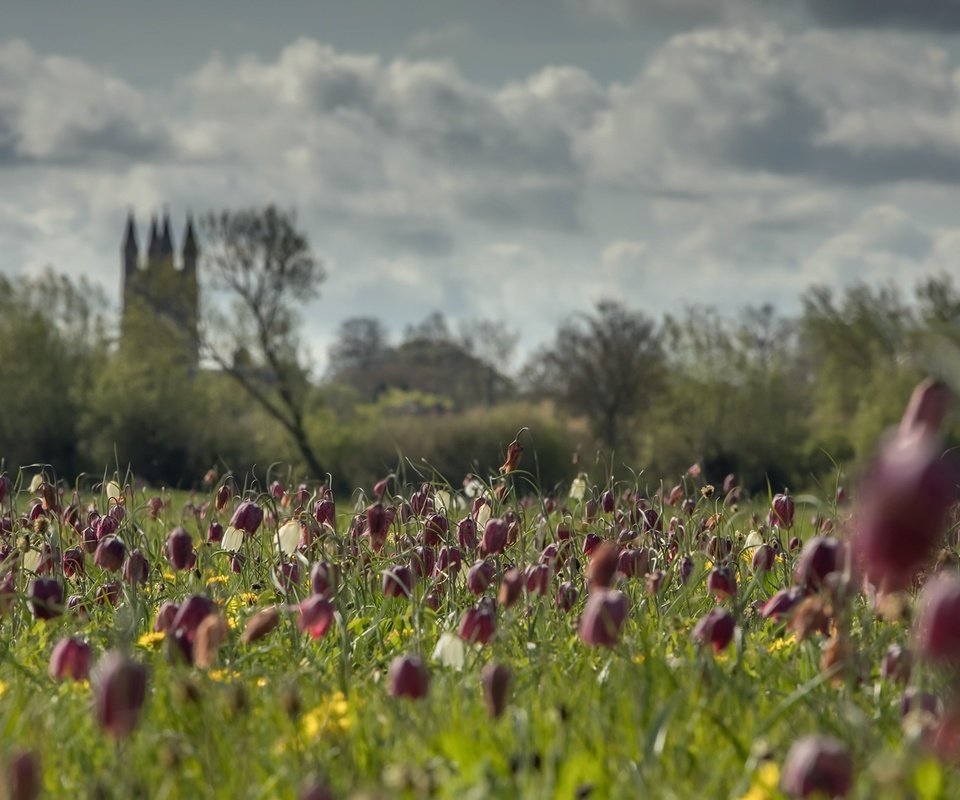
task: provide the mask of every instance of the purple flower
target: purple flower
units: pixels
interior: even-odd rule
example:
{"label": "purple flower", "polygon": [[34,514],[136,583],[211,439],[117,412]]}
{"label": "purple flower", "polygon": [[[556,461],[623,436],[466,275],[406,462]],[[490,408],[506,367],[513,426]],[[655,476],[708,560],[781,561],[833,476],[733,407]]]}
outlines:
{"label": "purple flower", "polygon": [[429,687],[429,676],[421,659],[414,655],[395,656],[388,669],[388,689],[391,696],[396,697],[405,697],[411,699],[422,699],[427,695]]}
{"label": "purple flower", "polygon": [[115,738],[121,738],[129,734],[137,725],[146,698],[147,670],[143,665],[116,651],[104,655],[97,665],[92,682],[96,716],[97,721],[104,730]]}
{"label": "purple flower", "polygon": [[69,678],[75,681],[87,680],[89,676],[92,653],[90,645],[83,641],[72,637],[65,637],[58,642],[51,653],[49,664],[49,675],[56,680],[62,680]]}
{"label": "purple flower", "polygon": [[611,647],[617,644],[621,630],[627,617],[628,609],[627,600],[624,594],[616,590],[604,589],[594,589],[589,596],[579,626],[579,636],[584,643],[591,646],[604,646]]}
{"label": "purple flower", "polygon": [[236,509],[231,519],[230,525],[251,535],[256,533],[263,521],[263,510],[251,501],[244,501]]}
{"label": "purple flower", "polygon": [[801,738],[795,741],[788,752],[781,774],[781,788],[793,798],[805,798],[817,795],[830,798],[845,797],[853,786],[853,766],[851,757],[846,747],[833,737],[814,735]]}

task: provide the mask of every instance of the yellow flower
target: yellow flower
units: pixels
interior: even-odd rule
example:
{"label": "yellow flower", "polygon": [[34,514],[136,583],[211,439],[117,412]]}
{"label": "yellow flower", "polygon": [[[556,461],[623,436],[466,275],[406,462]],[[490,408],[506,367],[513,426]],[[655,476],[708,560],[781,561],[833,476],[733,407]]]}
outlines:
{"label": "yellow flower", "polygon": [[139,637],[137,644],[139,646],[149,650],[156,650],[165,638],[165,633],[161,631],[157,632],[149,632],[145,633]]}
{"label": "yellow flower", "polygon": [[225,584],[229,581],[229,577],[224,575],[214,575],[207,578],[206,585],[209,586],[220,584]]}
{"label": "yellow flower", "polygon": [[171,572],[163,572],[163,578],[168,582],[175,582],[176,578],[175,574]]}
{"label": "yellow flower", "polygon": [[257,679],[256,684],[259,688],[264,688],[267,684],[267,680],[265,677],[261,677]]}
{"label": "yellow flower", "polygon": [[347,731],[352,726],[348,715],[349,707],[346,698],[342,692],[336,691],[314,708],[304,714],[301,721],[302,731],[305,737],[309,739],[315,739],[322,735],[339,733]]}
{"label": "yellow flower", "polygon": [[5,682],[1,681],[0,682],[0,698],[1,696],[2,698],[5,693],[7,688],[7,684]]}
{"label": "yellow flower", "polygon": [[236,671],[224,669],[218,669],[208,672],[209,679],[219,682],[230,682],[240,677],[240,673]]}
{"label": "yellow flower", "polygon": [[791,633],[790,635],[774,640],[767,648],[769,653],[777,653],[781,651],[795,647],[797,644],[797,640],[795,634]]}
{"label": "yellow flower", "polygon": [[780,777],[780,771],[778,765],[771,761],[765,761],[755,771],[751,785],[747,792],[739,800],[774,800],[778,796],[776,792]]}

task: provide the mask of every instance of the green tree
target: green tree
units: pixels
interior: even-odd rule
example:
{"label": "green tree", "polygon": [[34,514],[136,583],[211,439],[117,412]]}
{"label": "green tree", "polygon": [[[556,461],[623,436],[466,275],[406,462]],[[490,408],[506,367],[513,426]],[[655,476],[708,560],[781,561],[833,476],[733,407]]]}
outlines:
{"label": "green tree", "polygon": [[552,344],[541,349],[533,358],[528,368],[534,388],[551,393],[568,411],[586,417],[598,441],[611,452],[631,440],[634,422],[650,405],[664,381],[664,356],[660,334],[654,322],[641,312],[628,309],[618,302],[606,300],[597,303],[593,314],[580,314],[560,327]]}
{"label": "green tree", "polygon": [[[309,439],[305,424],[308,406],[315,393],[300,353],[299,319],[294,306],[316,296],[325,277],[324,267],[313,255],[305,235],[297,229],[295,214],[270,207],[207,214],[200,222],[203,239],[202,264],[215,289],[224,292],[231,307],[229,314],[211,304],[206,310],[201,336],[204,354],[213,359],[223,371],[236,381],[291,437],[310,474],[320,478],[325,472]],[[245,352],[247,359],[233,358],[237,352]]]}

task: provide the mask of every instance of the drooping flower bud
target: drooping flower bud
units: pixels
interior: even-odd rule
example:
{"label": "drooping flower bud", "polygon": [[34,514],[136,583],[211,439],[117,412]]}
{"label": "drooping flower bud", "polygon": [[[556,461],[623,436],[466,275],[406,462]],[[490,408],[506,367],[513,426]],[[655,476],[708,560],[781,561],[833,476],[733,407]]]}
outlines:
{"label": "drooping flower bud", "polygon": [[429,676],[425,666],[420,658],[414,655],[395,656],[390,665],[388,671],[388,687],[390,695],[396,698],[422,699],[427,695],[429,687]]}
{"label": "drooping flower bud", "polygon": [[948,664],[955,667],[960,666],[960,576],[955,573],[942,573],[927,582],[920,597],[919,604],[920,610],[915,622],[914,628],[917,650],[928,662]]}
{"label": "drooping flower bud", "polygon": [[754,551],[751,562],[752,569],[756,572],[766,572],[773,568],[775,560],[775,553],[772,547],[767,544],[760,544]]}
{"label": "drooping flower bud", "polygon": [[207,536],[207,541],[211,543],[218,543],[222,542],[224,534],[224,529],[221,523],[217,521],[213,521],[208,525]]}
{"label": "drooping flower bud", "polygon": [[35,800],[40,797],[42,788],[42,777],[39,757],[32,751],[18,751],[13,754],[9,761],[5,778],[5,793],[0,792],[2,796],[11,800]]}
{"label": "drooping flower bud", "polygon": [[733,571],[730,567],[724,566],[712,568],[708,574],[706,586],[708,591],[713,594],[720,600],[736,595],[737,591],[736,579]]}
{"label": "drooping flower bud", "polygon": [[601,496],[600,505],[604,514],[612,514],[615,509],[616,503],[614,493],[608,489],[603,492]]}
{"label": "drooping flower bud", "polygon": [[778,621],[782,620],[790,614],[803,597],[802,591],[797,587],[791,587],[779,591],[770,598],[763,606],[760,613],[763,618]]}
{"label": "drooping flower bud", "polygon": [[591,591],[595,588],[607,588],[611,586],[619,563],[619,555],[616,547],[608,542],[602,542],[592,550],[587,570],[588,587]]}
{"label": "drooping flower bud", "polygon": [[485,644],[489,642],[496,629],[496,618],[495,611],[487,604],[481,603],[474,607],[468,609],[462,614],[459,632],[460,638],[469,643]]}
{"label": "drooping flower bud", "polygon": [[486,561],[478,561],[470,567],[467,573],[467,587],[474,595],[481,595],[489,586],[492,582],[495,576],[495,571],[493,565]]}
{"label": "drooping flower bud", "polygon": [[408,599],[412,596],[413,576],[410,568],[406,565],[396,565],[386,568],[383,573],[382,584],[383,594],[388,597],[404,598]]}
{"label": "drooping flower bud", "polygon": [[485,524],[480,546],[480,553],[484,556],[501,553],[506,548],[509,529],[509,525],[505,519],[499,518],[491,518]]}
{"label": "drooping flower bud", "polygon": [[180,609],[179,605],[170,601],[164,601],[159,608],[157,614],[154,625],[154,632],[166,632],[172,629],[174,621]]}
{"label": "drooping flower bud", "polygon": [[196,594],[190,596],[178,609],[177,613],[172,622],[171,631],[183,631],[188,641],[192,641],[196,631],[202,621],[216,609],[210,598]]}
{"label": "drooping flower bud", "polygon": [[303,631],[309,633],[312,638],[317,639],[322,638],[333,623],[335,610],[333,604],[327,599],[320,595],[314,595],[301,602],[298,607],[298,627]]}
{"label": "drooping flower bud", "polygon": [[944,454],[937,431],[948,406],[950,395],[944,384],[926,381],[915,388],[899,430],[882,444],[878,454],[865,475],[855,518],[854,552],[862,564],[866,578],[884,592],[909,588],[920,570],[927,565],[946,525],[949,508],[956,499],[960,470],[952,453]]}
{"label": "drooping flower bud", "polygon": [[71,637],[65,637],[58,642],[51,653],[49,664],[49,675],[56,680],[63,680],[69,678],[75,681],[82,681],[87,680],[89,676],[92,653],[90,645],[82,640]]}
{"label": "drooping flower bud", "polygon": [[334,565],[327,561],[321,561],[312,565],[310,574],[311,590],[314,594],[321,595],[330,598],[336,591],[338,580],[338,570]]}
{"label": "drooping flower bud", "polygon": [[116,536],[110,535],[101,538],[94,555],[94,563],[98,566],[109,571],[116,571],[121,569],[126,552],[124,545]]}
{"label": "drooping flower bud", "polygon": [[584,643],[591,646],[605,646],[612,647],[618,643],[620,632],[627,617],[628,607],[626,596],[617,590],[599,589],[590,593],[579,626],[579,636]]}
{"label": "drooping flower bud", "polygon": [[511,568],[502,577],[498,593],[498,603],[506,609],[511,608],[517,601],[521,594],[524,581],[522,576],[518,570]]}
{"label": "drooping flower bud", "polygon": [[215,497],[214,505],[216,510],[219,512],[223,512],[229,505],[234,495],[231,484],[228,481],[221,485],[217,491]]}
{"label": "drooping flower bud", "polygon": [[41,577],[33,580],[28,587],[28,605],[35,619],[48,620],[60,615],[63,611],[63,602],[64,596],[62,587],[57,579]]}
{"label": "drooping flower bud", "polygon": [[248,500],[243,502],[238,506],[233,515],[230,522],[230,526],[251,535],[256,533],[263,521],[264,514],[262,509],[253,502]]}
{"label": "drooping flower bud", "polygon": [[501,716],[506,707],[512,675],[511,670],[505,665],[492,662],[486,665],[481,673],[481,681],[486,707],[489,715],[493,718],[497,718]]}
{"label": "drooping flower bud", "polygon": [[504,463],[499,469],[501,474],[506,475],[512,472],[518,468],[523,452],[523,447],[516,438],[508,445],[507,454]]}
{"label": "drooping flower bud", "polygon": [[371,548],[375,552],[380,552],[383,548],[386,542],[390,524],[390,518],[384,506],[379,502],[369,506],[366,511],[366,534],[369,539]]}
{"label": "drooping flower bud", "polygon": [[327,497],[317,501],[314,508],[314,517],[318,524],[322,525],[327,524],[335,527],[336,518],[335,501],[331,498]]}
{"label": "drooping flower bud", "polygon": [[733,637],[736,625],[734,616],[724,608],[714,608],[699,620],[693,630],[692,635],[695,641],[702,645],[710,645],[716,653],[723,651],[729,644]]}
{"label": "drooping flower bud", "polygon": [[795,575],[796,582],[808,592],[815,591],[823,587],[828,576],[832,573],[842,571],[845,565],[845,554],[843,546],[838,540],[831,537],[822,537],[818,536],[808,541],[804,547],[797,564]]}
{"label": "drooping flower bud", "polygon": [[116,738],[121,738],[131,733],[138,723],[146,697],[147,671],[144,666],[121,653],[113,651],[104,655],[97,664],[92,681],[97,723],[108,733]]}
{"label": "drooping flower bud", "polygon": [[832,736],[812,735],[795,740],[788,753],[781,774],[780,787],[793,798],[804,798],[818,796],[833,798],[846,797],[853,785],[853,764],[848,749]]}
{"label": "drooping flower bud", "polygon": [[686,555],[681,558],[679,566],[679,573],[682,584],[686,584],[692,576],[695,567],[693,559],[688,555]]}
{"label": "drooping flower bud", "polygon": [[549,564],[533,564],[528,566],[525,572],[525,586],[528,594],[536,594],[545,595],[548,593],[551,574],[551,570]]}
{"label": "drooping flower bud", "polygon": [[67,577],[72,577],[76,575],[83,575],[85,571],[85,564],[84,551],[78,547],[73,547],[64,551],[61,561],[64,574]]}
{"label": "drooping flower bud", "polygon": [[425,546],[435,547],[445,543],[449,530],[449,523],[447,519],[443,514],[437,513],[431,513],[426,516],[423,528],[423,542]]}
{"label": "drooping flower bud", "polygon": [[579,592],[574,583],[570,581],[564,581],[558,588],[555,600],[555,606],[563,612],[569,612],[575,605],[579,597]]}
{"label": "drooping flower bud", "polygon": [[265,637],[276,628],[280,621],[280,614],[279,609],[275,606],[270,606],[258,612],[248,620],[242,633],[240,638],[242,643],[249,644],[255,642]]}
{"label": "drooping flower bud", "polygon": [[779,525],[784,528],[789,529],[793,527],[795,512],[795,504],[792,496],[785,494],[776,494],[773,498],[771,507],[774,523]]}
{"label": "drooping flower bud", "polygon": [[165,554],[171,566],[176,570],[183,570],[192,569],[196,563],[196,555],[194,551],[192,537],[183,527],[177,527],[169,534],[165,544]]}

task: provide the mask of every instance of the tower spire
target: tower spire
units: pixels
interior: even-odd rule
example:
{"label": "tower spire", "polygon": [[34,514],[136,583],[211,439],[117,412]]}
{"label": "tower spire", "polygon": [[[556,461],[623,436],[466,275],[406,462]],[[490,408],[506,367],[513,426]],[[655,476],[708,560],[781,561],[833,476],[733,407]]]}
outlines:
{"label": "tower spire", "polygon": [[148,253],[149,261],[152,262],[160,256],[160,239],[158,229],[157,217],[155,213],[151,219],[151,223],[149,235],[148,248]]}
{"label": "tower spire", "polygon": [[198,247],[193,222],[192,214],[188,213],[186,225],[184,232],[184,240],[182,252],[185,267],[191,266],[195,266],[196,260],[198,253]]}
{"label": "tower spire", "polygon": [[163,214],[162,230],[159,247],[160,255],[163,258],[168,258],[173,256],[174,249],[171,231],[169,212],[165,208]]}
{"label": "tower spire", "polygon": [[131,209],[128,214],[123,242],[123,252],[125,267],[129,271],[130,267],[136,265],[136,260],[139,252],[138,247],[135,220]]}

